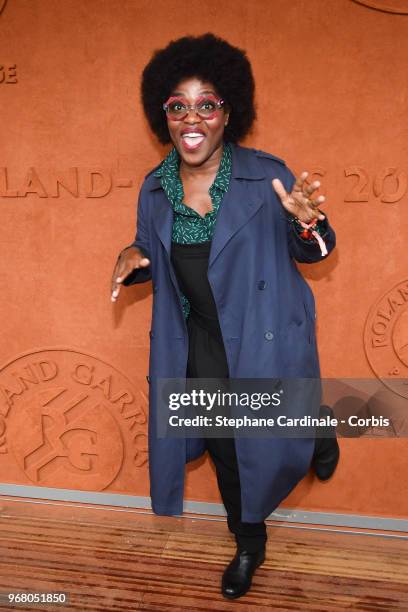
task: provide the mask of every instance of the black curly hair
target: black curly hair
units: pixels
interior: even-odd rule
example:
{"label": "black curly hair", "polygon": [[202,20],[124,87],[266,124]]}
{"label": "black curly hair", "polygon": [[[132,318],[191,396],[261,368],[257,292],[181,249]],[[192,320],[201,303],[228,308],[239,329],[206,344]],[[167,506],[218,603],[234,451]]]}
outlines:
{"label": "black curly hair", "polygon": [[155,51],[151,59],[143,70],[141,84],[141,98],[144,111],[151,128],[163,145],[171,142],[165,113],[161,107],[181,80],[193,77],[212,83],[221,97],[225,100],[227,109],[231,111],[224,135],[226,141],[237,142],[245,137],[250,130],[256,117],[254,101],[255,84],[250,63],[245,52],[211,33],[207,33],[197,37],[186,36],[170,42],[165,48]]}

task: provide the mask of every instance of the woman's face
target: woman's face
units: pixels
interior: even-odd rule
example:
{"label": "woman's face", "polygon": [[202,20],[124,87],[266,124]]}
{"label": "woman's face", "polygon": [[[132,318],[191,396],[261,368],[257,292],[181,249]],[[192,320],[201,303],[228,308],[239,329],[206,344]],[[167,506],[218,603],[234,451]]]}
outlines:
{"label": "woman's face", "polygon": [[[225,125],[228,120],[229,113],[222,108],[213,113],[210,118],[201,118],[195,110],[191,110],[182,120],[173,120],[167,116],[167,123],[171,139],[183,161],[189,165],[199,166],[211,158],[222,145]],[[171,96],[180,97],[183,102],[189,105],[193,105],[203,97],[209,96],[217,99],[221,98],[212,84],[194,77],[181,81],[172,92]]]}

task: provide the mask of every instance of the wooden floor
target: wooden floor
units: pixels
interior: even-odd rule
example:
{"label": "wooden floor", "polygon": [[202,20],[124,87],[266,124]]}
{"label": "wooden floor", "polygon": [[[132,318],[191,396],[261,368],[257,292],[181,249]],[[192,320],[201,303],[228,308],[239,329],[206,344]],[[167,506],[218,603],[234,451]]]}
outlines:
{"label": "wooden floor", "polygon": [[[230,610],[241,612],[261,610],[301,610],[334,612],[338,610],[408,610],[408,540],[365,535],[341,534],[330,531],[294,528],[269,523],[266,561],[256,572],[251,590],[245,596],[233,601],[225,600],[220,593],[220,581],[223,570],[235,552],[235,545],[223,519],[217,520],[160,517],[124,508],[103,508],[37,500],[32,502],[0,497],[0,592],[22,590],[35,592],[60,591],[69,593],[70,603],[64,607],[45,605],[14,608],[28,610],[184,611],[188,612]],[[10,606],[0,605],[0,610],[11,610]]]}

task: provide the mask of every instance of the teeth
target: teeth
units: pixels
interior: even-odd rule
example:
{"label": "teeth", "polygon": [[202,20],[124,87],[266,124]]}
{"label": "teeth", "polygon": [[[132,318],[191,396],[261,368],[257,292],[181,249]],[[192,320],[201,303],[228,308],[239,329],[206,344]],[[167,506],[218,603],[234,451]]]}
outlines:
{"label": "teeth", "polygon": [[187,133],[189,134],[185,134],[181,137],[186,138],[192,138],[203,137],[203,134],[199,133]]}

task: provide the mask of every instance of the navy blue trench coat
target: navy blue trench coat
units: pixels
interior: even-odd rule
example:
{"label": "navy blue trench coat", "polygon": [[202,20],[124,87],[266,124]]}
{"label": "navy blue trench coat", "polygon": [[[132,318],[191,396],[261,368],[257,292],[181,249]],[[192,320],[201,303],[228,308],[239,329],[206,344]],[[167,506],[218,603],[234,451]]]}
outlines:
{"label": "navy blue trench coat", "polygon": [[[288,377],[321,378],[315,335],[315,302],[310,288],[298,270],[295,261],[313,263],[323,260],[318,243],[304,240],[297,234],[270,181],[279,177],[287,192],[292,192],[295,177],[282,159],[259,150],[232,145],[232,171],[230,184],[219,209],[209,257],[208,278],[216,304],[231,378],[280,378]],[[136,238],[131,246],[138,246],[150,260],[150,267],[134,270],[123,283],[127,285],[153,280],[153,310],[150,334],[149,384],[149,468],[152,509],[158,515],[180,515],[183,511],[185,464],[205,453],[205,441],[200,438],[158,438],[156,420],[157,398],[156,381],[161,378],[185,378],[188,353],[188,335],[177,281],[170,257],[173,209],[160,184],[160,179],[152,174],[157,167],[146,175],[138,198]],[[264,520],[280,503],[306,474],[310,466],[314,447],[314,438],[246,438],[236,437],[236,448],[241,486],[242,522],[258,522]],[[327,221],[326,245],[329,254],[335,245],[335,233]]]}

